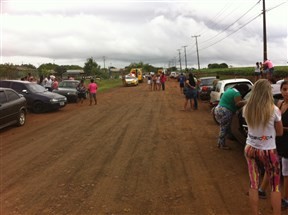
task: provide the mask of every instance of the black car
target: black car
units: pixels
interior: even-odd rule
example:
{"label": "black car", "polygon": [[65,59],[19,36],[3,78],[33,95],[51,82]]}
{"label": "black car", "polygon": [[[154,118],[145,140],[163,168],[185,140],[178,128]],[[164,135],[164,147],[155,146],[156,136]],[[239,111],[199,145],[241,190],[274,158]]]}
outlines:
{"label": "black car", "polygon": [[23,94],[27,101],[27,108],[31,110],[36,113],[40,113],[53,110],[57,110],[63,107],[67,104],[67,98],[64,96],[60,95],[56,93],[50,92],[42,86],[36,83],[26,81],[14,80],[1,80],[0,83],[0,87],[12,88],[14,90],[18,93]]}
{"label": "black car", "polygon": [[[233,116],[231,126],[231,133],[234,138],[239,142],[244,145],[246,144],[246,140],[248,132],[247,124],[243,116],[242,115],[242,109],[239,109]],[[278,100],[283,98],[281,93],[280,90],[280,84],[272,84],[272,91],[275,102],[276,105],[277,103]],[[247,100],[249,98],[251,90],[249,90],[249,92],[243,97]]]}
{"label": "black car", "polygon": [[26,115],[27,111],[26,104],[26,99],[21,95],[12,89],[8,88],[1,88],[0,86],[0,129],[1,129],[8,126],[13,125],[23,126],[25,124],[26,120]]}
{"label": "black car", "polygon": [[76,88],[80,82],[79,80],[64,80],[58,84],[58,89],[53,89],[55,90],[51,91],[62,95],[66,97],[68,102],[77,102],[78,98],[78,90],[77,92]]}

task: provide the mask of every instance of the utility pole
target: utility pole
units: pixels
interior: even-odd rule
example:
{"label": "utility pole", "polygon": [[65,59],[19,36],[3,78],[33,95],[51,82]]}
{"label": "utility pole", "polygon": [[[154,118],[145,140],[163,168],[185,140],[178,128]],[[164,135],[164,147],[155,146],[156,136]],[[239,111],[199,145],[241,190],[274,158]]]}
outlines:
{"label": "utility pole", "polygon": [[177,49],[177,50],[179,53],[179,57],[180,69],[180,73],[182,70],[181,59],[181,55],[180,50],[182,49]]}
{"label": "utility pole", "polygon": [[267,55],[267,41],[266,26],[266,13],[265,0],[263,0],[263,63],[267,58],[268,60]]}
{"label": "utility pole", "polygon": [[199,57],[198,44],[197,37],[200,37],[200,35],[194,35],[196,36],[192,36],[190,37],[195,37],[196,41],[196,45],[197,55],[198,67],[199,72],[200,70],[200,62]]}
{"label": "utility pole", "polygon": [[186,53],[186,49],[187,45],[185,46],[183,46],[185,55],[185,68],[187,72],[187,62]]}

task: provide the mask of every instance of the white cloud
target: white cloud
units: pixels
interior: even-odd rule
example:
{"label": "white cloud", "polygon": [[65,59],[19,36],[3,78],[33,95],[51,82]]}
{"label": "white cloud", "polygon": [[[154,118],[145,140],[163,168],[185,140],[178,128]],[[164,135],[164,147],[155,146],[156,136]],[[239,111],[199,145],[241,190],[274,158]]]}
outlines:
{"label": "white cloud", "polygon": [[[210,0],[176,1],[69,1],[62,0],[55,1],[37,0],[39,1],[2,1],[1,30],[2,41],[1,52],[1,63],[12,63],[16,64],[31,63],[37,66],[42,63],[54,62],[58,64],[78,64],[83,67],[87,58],[92,57],[103,67],[103,55],[107,60],[106,65],[121,67],[128,65],[132,62],[142,61],[157,66],[168,66],[168,62],[177,59],[178,63],[178,53],[177,49],[181,49],[182,65],[185,65],[183,45],[187,45],[186,49],[188,65],[196,67],[197,63],[195,39],[190,36],[197,35],[201,67],[205,67],[210,63],[220,63],[225,62],[229,65],[241,66],[254,65],[256,61],[261,61],[263,57],[262,15],[248,24],[248,22],[261,13],[262,3],[257,4],[258,0],[253,1],[227,0],[214,1]],[[276,64],[287,65],[287,1],[281,0],[266,0],[267,18],[268,57]]]}

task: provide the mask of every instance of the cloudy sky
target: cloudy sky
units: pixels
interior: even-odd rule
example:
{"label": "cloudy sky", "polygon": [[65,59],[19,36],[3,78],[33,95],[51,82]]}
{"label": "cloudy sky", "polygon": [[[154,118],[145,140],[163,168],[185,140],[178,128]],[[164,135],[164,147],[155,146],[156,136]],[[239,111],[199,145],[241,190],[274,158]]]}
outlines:
{"label": "cloudy sky", "polygon": [[[124,67],[133,62],[142,62],[161,67],[175,66],[180,67],[179,52],[182,68],[192,67],[198,68],[197,52],[198,48],[200,67],[204,68],[210,63],[226,63],[233,66],[254,66],[256,61],[263,61],[263,31],[262,0],[213,0],[165,1],[132,0],[128,1],[115,0],[21,0],[1,0],[1,63],[26,64],[32,64],[37,67],[44,63],[54,63],[60,65],[83,65],[90,56],[102,67]],[[268,57],[277,65],[287,65],[288,54],[287,47],[287,0],[265,0],[266,4],[267,47]]]}

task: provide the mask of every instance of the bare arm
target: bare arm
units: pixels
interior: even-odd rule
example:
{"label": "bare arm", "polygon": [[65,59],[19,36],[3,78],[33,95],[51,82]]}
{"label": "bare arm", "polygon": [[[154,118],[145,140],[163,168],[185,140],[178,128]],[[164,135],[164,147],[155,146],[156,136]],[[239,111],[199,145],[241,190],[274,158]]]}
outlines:
{"label": "bare arm", "polygon": [[275,124],[276,136],[282,136],[283,134],[283,126],[282,121],[278,121],[280,122],[275,122]]}
{"label": "bare arm", "polygon": [[234,98],[234,101],[237,107],[243,107],[246,103],[246,101],[241,98],[243,97],[240,96],[238,96]]}
{"label": "bare arm", "polygon": [[189,80],[186,80],[186,84],[191,88],[194,89],[195,87],[191,85],[190,86]]}

